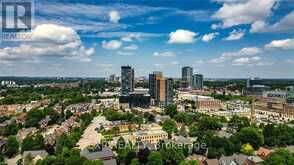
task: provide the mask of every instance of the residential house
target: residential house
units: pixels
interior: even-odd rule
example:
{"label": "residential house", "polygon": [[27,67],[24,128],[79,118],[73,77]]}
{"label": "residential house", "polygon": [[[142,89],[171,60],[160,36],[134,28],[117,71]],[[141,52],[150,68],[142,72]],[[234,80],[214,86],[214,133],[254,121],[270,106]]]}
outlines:
{"label": "residential house", "polygon": [[219,160],[219,165],[245,165],[247,161],[247,156],[242,154],[235,154],[231,156],[222,156]]}
{"label": "residential house", "polygon": [[26,113],[22,113],[16,117],[16,123],[24,123],[26,119],[26,115],[27,117]]}
{"label": "residential house", "polygon": [[195,160],[199,162],[199,165],[206,165],[205,162],[207,159],[208,158],[202,155],[201,155],[194,154],[189,156],[185,159],[188,160]]}
{"label": "residential house", "polygon": [[263,161],[264,163],[264,161],[261,157],[257,156],[249,156],[247,160],[247,165],[261,165]]}
{"label": "residential house", "polygon": [[274,151],[263,147],[260,147],[256,153],[256,155],[263,159],[267,159],[266,158],[269,154],[273,152]]}
{"label": "residential house", "polygon": [[218,159],[208,159],[205,161],[206,165],[219,165],[219,163]]}
{"label": "residential house", "polygon": [[50,120],[51,120],[49,116],[45,116],[47,117],[43,119],[38,122],[38,123],[40,126],[40,128],[46,128]]}
{"label": "residential house", "polygon": [[110,148],[106,147],[102,147],[102,149],[101,150],[93,151],[90,152],[88,148],[83,149],[80,153],[80,155],[90,160],[99,160],[103,161],[103,164],[106,165],[116,165],[116,163],[115,156],[113,152]]}
{"label": "residential house", "polygon": [[17,136],[18,140],[22,142],[23,139],[27,137],[26,136],[34,134],[37,130],[35,127],[32,127],[28,128],[23,128],[19,130]]}
{"label": "residential house", "polygon": [[167,120],[171,118],[167,115],[162,115],[164,116],[160,115],[156,115],[154,119],[156,123],[162,123]]}
{"label": "residential house", "polygon": [[24,151],[22,156],[23,160],[22,158],[23,162],[23,165],[34,164],[39,160],[41,160],[45,158],[47,155],[48,157],[48,154],[46,150],[39,150],[37,151]]}

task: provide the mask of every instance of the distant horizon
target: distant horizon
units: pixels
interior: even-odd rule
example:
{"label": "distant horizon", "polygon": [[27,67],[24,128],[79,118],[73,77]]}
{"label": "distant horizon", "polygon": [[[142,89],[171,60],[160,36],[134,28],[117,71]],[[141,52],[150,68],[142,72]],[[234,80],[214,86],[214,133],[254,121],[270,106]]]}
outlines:
{"label": "distant horizon", "polygon": [[[109,77],[79,77],[75,76],[71,77],[67,76],[0,76],[0,80],[4,78],[45,78],[58,78],[75,79],[105,79]],[[204,80],[214,79],[221,80],[231,80],[235,79],[246,80],[251,77],[233,77],[229,78],[219,77],[205,77],[205,74],[204,76]],[[275,78],[261,77],[257,77],[265,80],[294,80],[294,78]],[[181,79],[181,77],[168,77],[170,78],[177,79]],[[135,78],[136,79],[138,79],[142,77],[142,76],[137,77],[136,75]],[[144,77],[148,79],[148,75]],[[256,78],[256,77],[252,77],[254,78]]]}
{"label": "distant horizon", "polygon": [[0,48],[0,76],[6,76],[10,75],[43,76],[94,77],[99,76],[105,77],[113,73],[120,73],[120,65],[130,65],[135,68],[136,76],[145,75],[157,70],[163,71],[165,77],[178,77],[181,73],[181,66],[192,66],[195,73],[202,73],[205,77],[226,78],[239,77],[294,78],[294,6],[292,1],[274,0],[187,0],[183,2],[178,0],[168,1],[123,1],[113,0],[96,2],[89,0],[44,0],[35,2],[34,20],[35,24],[32,28],[32,38],[28,41],[1,41]]}

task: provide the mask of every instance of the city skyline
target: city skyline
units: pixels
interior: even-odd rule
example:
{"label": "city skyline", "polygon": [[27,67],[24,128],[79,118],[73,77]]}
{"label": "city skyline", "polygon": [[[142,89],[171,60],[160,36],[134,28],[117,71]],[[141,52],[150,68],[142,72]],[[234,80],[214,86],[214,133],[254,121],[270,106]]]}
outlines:
{"label": "city skyline", "polygon": [[290,1],[268,0],[187,0],[181,3],[177,1],[103,1],[97,2],[76,0],[72,1],[65,0],[61,1],[49,1],[35,2],[35,27],[33,31],[32,41],[16,42],[0,42],[0,76],[47,76],[78,77],[106,77],[113,73],[120,75],[120,66],[131,65],[136,71],[135,77],[146,76],[154,71],[162,71],[166,77],[181,77],[181,67],[188,66],[193,67],[194,73],[198,73],[210,78],[246,78],[250,77],[273,78],[293,78],[294,72],[293,66],[294,62],[293,52],[294,48],[294,26],[293,22],[294,16],[294,4]]}

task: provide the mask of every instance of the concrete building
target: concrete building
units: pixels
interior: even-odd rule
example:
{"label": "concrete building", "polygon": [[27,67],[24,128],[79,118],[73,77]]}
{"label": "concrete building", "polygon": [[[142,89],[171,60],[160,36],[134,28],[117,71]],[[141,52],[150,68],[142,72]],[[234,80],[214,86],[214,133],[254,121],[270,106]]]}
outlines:
{"label": "concrete building", "polygon": [[198,97],[198,99],[196,101],[196,109],[203,110],[218,110],[222,108],[221,103],[221,101],[213,98],[205,97],[206,96],[202,97]]}
{"label": "concrete building", "polygon": [[157,105],[162,107],[170,104],[173,103],[173,80],[170,78],[167,79],[163,78],[162,72],[154,72],[151,74],[149,74],[149,92],[151,99],[152,106],[153,105]]}
{"label": "concrete building", "polygon": [[287,103],[283,104],[283,108],[281,112],[281,114],[283,117],[292,118],[294,117],[294,104],[290,104]]}
{"label": "concrete building", "polygon": [[201,74],[194,74],[192,77],[192,87],[198,89],[202,89],[203,87],[203,75]]}
{"label": "concrete building", "polygon": [[168,139],[168,135],[165,131],[161,130],[153,130],[151,131],[138,131],[134,133],[128,138],[130,139],[132,143],[141,142],[145,143],[146,142],[152,143],[156,143],[160,142],[160,140]]}
{"label": "concrete building", "polygon": [[149,92],[151,99],[152,99],[156,100],[159,96],[158,95],[157,89],[158,87],[157,80],[159,80],[163,79],[163,77],[162,72],[154,72],[151,74],[149,74]]}
{"label": "concrete building", "polygon": [[179,101],[183,101],[187,100],[194,101],[196,105],[196,109],[203,110],[218,110],[222,108],[221,101],[213,98],[213,97],[199,95],[188,92],[179,92],[178,95],[178,99]]}
{"label": "concrete building", "polygon": [[130,66],[122,66],[121,69],[121,94],[124,95],[129,95],[130,92],[133,92],[134,88],[134,69]]}
{"label": "concrete building", "polygon": [[16,82],[14,81],[1,81],[1,86],[11,86],[16,85]]}
{"label": "concrete building", "polygon": [[173,91],[173,80],[172,78],[168,78],[167,80],[166,78],[166,104],[169,105],[173,103],[174,94]]}
{"label": "concrete building", "polygon": [[183,83],[184,83],[188,86],[183,87],[186,88],[192,87],[192,82],[193,68],[188,66],[184,67],[182,69],[182,79]]}
{"label": "concrete building", "polygon": [[287,103],[294,103],[294,87],[292,86],[288,87],[287,86],[286,95],[286,99]]}

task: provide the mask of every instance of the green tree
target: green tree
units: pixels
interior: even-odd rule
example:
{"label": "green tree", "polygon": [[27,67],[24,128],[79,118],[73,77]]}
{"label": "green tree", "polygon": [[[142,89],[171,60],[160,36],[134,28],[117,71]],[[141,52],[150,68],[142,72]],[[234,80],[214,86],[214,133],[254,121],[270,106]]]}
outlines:
{"label": "green tree", "polygon": [[196,137],[199,133],[199,132],[198,128],[196,124],[192,124],[194,125],[189,126],[189,136],[194,137]]}
{"label": "green tree", "polygon": [[130,163],[132,162],[135,157],[136,159],[136,152],[132,151],[129,151],[126,156],[125,159],[125,161],[124,161],[126,165],[132,164]]}
{"label": "green tree", "polygon": [[294,158],[292,154],[286,149],[279,149],[275,152],[270,154],[265,160],[262,164],[265,165],[294,165]]}
{"label": "green tree", "polygon": [[241,129],[245,127],[249,127],[250,126],[250,122],[248,118],[246,117],[240,117],[236,115],[234,115],[230,120],[228,124],[229,127],[236,130],[236,131],[240,131]]}
{"label": "green tree", "polygon": [[175,104],[171,104],[165,107],[165,113],[168,115],[172,118],[177,114],[177,106]]}
{"label": "green tree", "polygon": [[155,151],[154,151],[150,153],[148,157],[147,165],[161,165],[163,164],[163,160],[162,156],[159,152]]}
{"label": "green tree", "polygon": [[117,139],[117,145],[116,143],[117,150],[122,149],[124,149],[126,146],[126,142],[124,138],[123,137],[119,137],[118,141]]}
{"label": "green tree", "polygon": [[186,137],[187,137],[187,133],[186,129],[185,124],[182,124],[182,127],[181,127],[179,132],[181,136]]}
{"label": "green tree", "polygon": [[120,130],[118,126],[115,126],[111,128],[111,133],[115,135],[116,136],[118,136],[120,134]]}
{"label": "green tree", "polygon": [[241,152],[245,154],[251,156],[249,155],[253,155],[254,151],[254,148],[248,143],[244,144],[243,144],[241,148]]}
{"label": "green tree", "polygon": [[178,165],[199,165],[199,162],[196,160],[191,160],[187,161],[183,161],[179,163],[181,164]]}
{"label": "green tree", "polygon": [[58,154],[62,153],[62,152],[64,148],[68,148],[68,149],[73,147],[74,145],[73,141],[67,136],[69,135],[63,134],[57,139],[56,147],[56,151]]}
{"label": "green tree", "polygon": [[265,144],[269,146],[281,146],[292,145],[294,142],[293,135],[294,137],[294,128],[292,128],[285,124],[269,124],[265,126],[263,130],[263,134],[265,139]]}
{"label": "green tree", "polygon": [[137,156],[139,160],[140,163],[142,164],[146,164],[148,159],[149,153],[150,155],[150,150],[147,148],[143,148],[145,149],[140,149]]}
{"label": "green tree", "polygon": [[42,135],[41,134],[37,134],[32,136],[27,136],[23,141],[22,146],[21,144],[21,149],[22,153],[24,151],[39,150],[44,149],[44,139]]}
{"label": "green tree", "polygon": [[65,118],[68,119],[74,114],[69,110],[66,110],[65,114]]}
{"label": "green tree", "polygon": [[239,141],[243,144],[244,144],[248,143],[254,147],[254,149],[258,149],[260,146],[264,144],[264,137],[256,128],[250,127],[244,127],[246,128],[242,128],[241,131],[236,134],[237,141]]}
{"label": "green tree", "polygon": [[27,113],[26,120],[24,124],[24,125],[26,128],[31,127],[39,127],[39,123],[38,123],[41,119],[45,118],[46,114],[42,111],[44,110],[37,109],[33,109],[28,112]]}
{"label": "green tree", "polygon": [[170,137],[172,133],[177,132],[177,128],[176,124],[173,120],[169,119],[165,121],[164,122],[162,126],[163,130],[167,132],[169,136]]}
{"label": "green tree", "polygon": [[205,131],[210,130],[220,130],[222,127],[222,125],[218,118],[216,117],[204,116],[206,117],[202,117],[199,122],[198,124],[199,130]]}
{"label": "green tree", "polygon": [[0,155],[0,164],[6,164],[4,163],[5,161],[5,160],[3,156],[4,155]]}
{"label": "green tree", "polygon": [[155,117],[154,115],[148,112],[144,112],[144,114],[143,115],[146,120],[150,122],[153,122]]}
{"label": "green tree", "polygon": [[140,165],[139,160],[138,158],[134,158],[133,160],[132,158],[130,165]]}
{"label": "green tree", "polygon": [[182,148],[172,147],[166,147],[168,148],[163,148],[159,151],[162,156],[163,160],[164,160],[169,163],[172,164],[178,164],[185,159],[185,156]]}
{"label": "green tree", "polygon": [[9,136],[7,140],[6,147],[6,156],[11,157],[18,152],[19,148],[19,144],[15,136]]}
{"label": "green tree", "polygon": [[87,160],[83,162],[83,165],[103,165],[103,162],[100,160]]}
{"label": "green tree", "polygon": [[4,128],[3,134],[6,136],[12,135],[16,135],[17,134],[19,129],[20,129],[20,126],[18,124],[14,123],[11,124]]}

